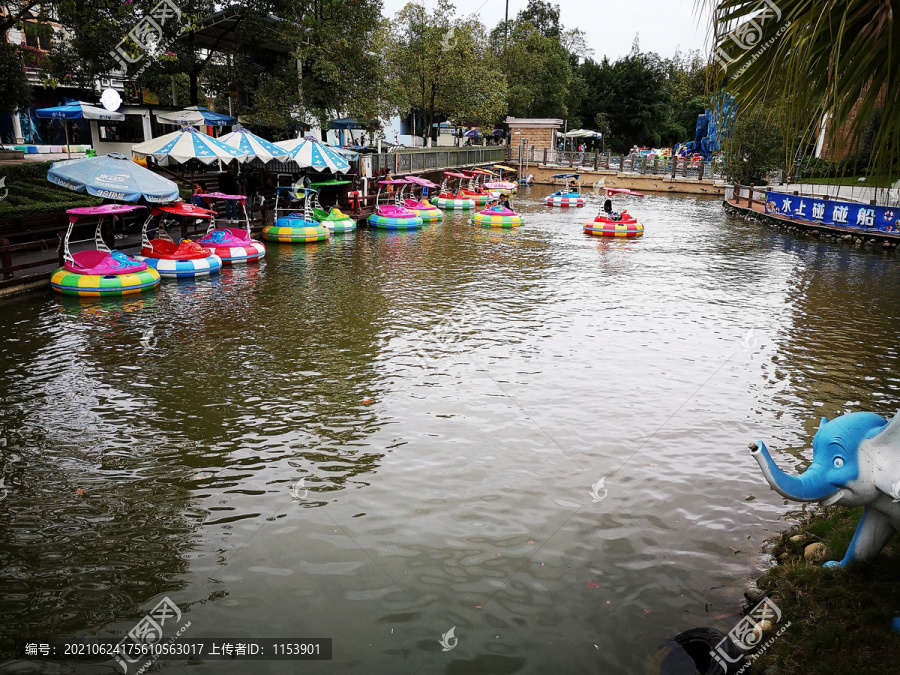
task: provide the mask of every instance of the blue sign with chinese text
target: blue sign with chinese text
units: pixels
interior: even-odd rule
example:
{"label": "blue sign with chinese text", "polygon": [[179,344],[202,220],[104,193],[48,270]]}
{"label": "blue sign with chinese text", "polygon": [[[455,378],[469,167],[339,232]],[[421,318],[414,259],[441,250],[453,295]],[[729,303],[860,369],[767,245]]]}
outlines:
{"label": "blue sign with chinese text", "polygon": [[766,213],[784,216],[811,223],[857,230],[863,232],[900,233],[894,209],[890,207],[878,206],[857,203],[826,200],[819,197],[805,197],[769,192],[766,196]]}

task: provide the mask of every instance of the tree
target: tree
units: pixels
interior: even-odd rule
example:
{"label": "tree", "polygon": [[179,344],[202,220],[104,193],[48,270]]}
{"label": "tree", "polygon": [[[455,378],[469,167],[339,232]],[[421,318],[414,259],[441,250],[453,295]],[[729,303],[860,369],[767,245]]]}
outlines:
{"label": "tree", "polygon": [[668,90],[664,63],[654,54],[633,53],[613,63],[605,58],[598,64],[589,59],[578,70],[585,83],[586,94],[582,99],[580,114],[583,119],[596,120],[598,114],[603,114],[608,123],[609,131],[608,141],[613,151],[624,152],[634,144],[653,146],[659,145],[668,128],[668,109],[670,94]]}
{"label": "tree", "polygon": [[[898,8],[896,0],[848,0],[844,2],[814,2],[810,0],[783,0],[765,6],[764,16],[760,14],[761,3],[757,0],[706,0],[712,11],[717,66],[715,83],[735,96],[740,105],[738,116],[749,116],[769,110],[773,100],[791,101],[789,128],[802,129],[801,144],[812,142],[823,114],[832,116],[832,129],[848,129],[852,146],[861,140],[876,109],[883,106],[883,113],[873,134],[870,164],[876,174],[895,177],[900,173],[900,90],[895,85],[896,73],[900,71],[900,51],[894,48],[900,25],[893,16]],[[795,142],[792,134],[785,138],[787,144]],[[793,148],[785,146],[785,151],[790,155]]]}
{"label": "tree", "polygon": [[560,6],[552,4],[543,0],[529,0],[526,8],[520,11],[516,19],[517,23],[528,23],[532,26],[544,37],[559,40],[562,28],[560,21]]}
{"label": "tree", "polygon": [[389,70],[396,75],[393,91],[404,107],[425,117],[427,135],[439,118],[450,119],[459,124],[490,126],[502,114],[506,89],[503,75],[495,69],[484,28],[477,20],[454,21],[452,4],[442,0],[431,14],[421,5],[409,3],[398,13],[393,24],[396,32],[395,40],[389,52]]}
{"label": "tree", "polygon": [[509,114],[518,117],[534,117],[567,118],[569,114],[568,101],[573,75],[567,52],[557,38],[547,37],[530,23],[517,20],[510,36],[506,52],[502,59],[508,83],[507,100]]}
{"label": "tree", "polygon": [[31,90],[25,75],[25,63],[19,50],[13,45],[4,42],[0,44],[0,113],[13,114],[17,109],[28,107],[32,101]]}
{"label": "tree", "polygon": [[766,184],[769,172],[785,166],[780,135],[780,124],[777,116],[758,110],[739,117],[733,122],[731,133],[725,148],[725,160],[726,172],[733,181],[743,184]]}

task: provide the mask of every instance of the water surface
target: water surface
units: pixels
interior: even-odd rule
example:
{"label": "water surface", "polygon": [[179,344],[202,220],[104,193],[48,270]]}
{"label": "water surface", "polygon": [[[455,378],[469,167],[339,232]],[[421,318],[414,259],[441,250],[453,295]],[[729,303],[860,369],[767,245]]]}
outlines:
{"label": "water surface", "polygon": [[[192,623],[186,637],[332,637],[334,661],[302,664],[304,672],[415,673],[640,672],[663,639],[689,627],[711,625],[729,631],[763,539],[780,529],[786,502],[769,490],[745,446],[764,438],[786,470],[804,469],[818,417],[863,409],[891,415],[900,399],[896,346],[900,289],[894,256],[797,239],[727,215],[717,200],[655,195],[623,202],[647,227],[641,240],[591,239],[579,227],[598,207],[564,210],[541,206],[548,188],[534,187],[514,201],[527,223],[513,232],[472,228],[461,212],[416,233],[359,232],[307,247],[271,245],[264,262],[191,284],[164,281],[157,292],[130,299],[76,300],[41,291],[0,303],[0,470],[7,492],[0,504],[0,637],[122,636],[166,595]],[[288,662],[206,663],[168,662],[171,673],[290,673],[302,667]],[[115,665],[64,663],[78,672],[122,672]],[[459,643],[444,653],[439,640],[453,626]]]}

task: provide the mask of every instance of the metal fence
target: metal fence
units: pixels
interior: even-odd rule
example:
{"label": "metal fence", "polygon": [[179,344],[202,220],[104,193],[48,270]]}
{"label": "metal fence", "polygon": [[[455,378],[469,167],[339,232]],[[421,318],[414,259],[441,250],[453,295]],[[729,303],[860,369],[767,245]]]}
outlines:
{"label": "metal fence", "polygon": [[372,160],[372,169],[374,173],[382,173],[385,169],[393,173],[405,173],[452,168],[478,164],[493,163],[502,163],[506,161],[506,146],[497,147],[469,148],[459,149],[454,148],[374,154],[370,156]]}
{"label": "metal fence", "polygon": [[[393,173],[405,173],[463,167],[476,164],[493,163],[505,163],[507,156],[507,146],[455,148],[405,151],[366,155],[361,155],[359,159],[350,163],[357,174],[361,174],[359,164],[364,157],[371,158],[373,175],[381,175],[389,171]],[[302,169],[294,162],[281,163],[273,161],[264,166],[272,173],[299,173]]]}
{"label": "metal fence", "polygon": [[644,175],[658,175],[662,177],[688,178],[714,180],[725,180],[724,163],[718,157],[709,162],[696,158],[677,158],[636,154],[624,155],[597,152],[561,151],[533,148],[520,148],[513,149],[512,163],[521,163],[523,168],[529,165],[545,165],[582,170],[607,170]]}

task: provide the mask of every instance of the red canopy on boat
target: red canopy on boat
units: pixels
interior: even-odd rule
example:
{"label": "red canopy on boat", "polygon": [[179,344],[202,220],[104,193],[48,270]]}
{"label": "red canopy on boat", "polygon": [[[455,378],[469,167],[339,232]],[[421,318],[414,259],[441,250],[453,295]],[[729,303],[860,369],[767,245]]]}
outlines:
{"label": "red canopy on boat", "polygon": [[623,194],[635,196],[644,196],[644,194],[629,189],[619,188],[606,188],[607,196],[611,196],[614,194]]}
{"label": "red canopy on boat", "polygon": [[444,175],[447,176],[461,178],[468,178],[465,174],[453,172],[444,172]]}
{"label": "red canopy on boat", "polygon": [[157,215],[163,212],[179,216],[198,217],[210,217],[216,215],[215,211],[210,210],[187,203],[160,206],[154,206],[151,211],[153,215]]}

